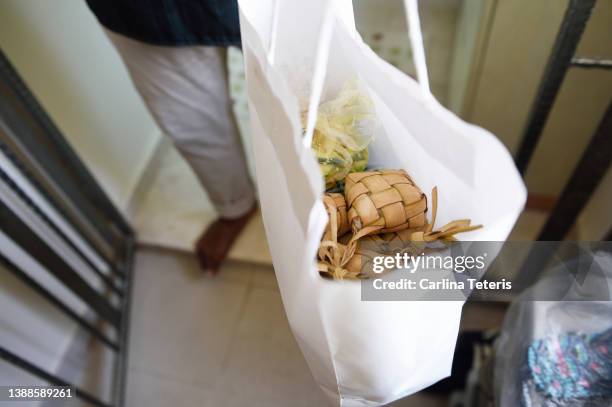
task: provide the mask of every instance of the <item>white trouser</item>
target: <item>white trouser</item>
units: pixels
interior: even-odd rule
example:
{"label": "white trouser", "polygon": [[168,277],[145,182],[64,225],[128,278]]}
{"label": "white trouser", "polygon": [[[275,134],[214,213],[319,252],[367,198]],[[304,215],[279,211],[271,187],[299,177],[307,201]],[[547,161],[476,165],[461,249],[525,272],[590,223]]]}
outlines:
{"label": "white trouser", "polygon": [[221,217],[234,218],[246,213],[254,204],[255,199],[253,186],[248,173],[245,158],[228,91],[226,59],[227,48],[202,46],[169,47],[146,44],[106,30],[107,34],[121,56],[137,89],[162,131],[172,139],[174,144],[193,169]]}

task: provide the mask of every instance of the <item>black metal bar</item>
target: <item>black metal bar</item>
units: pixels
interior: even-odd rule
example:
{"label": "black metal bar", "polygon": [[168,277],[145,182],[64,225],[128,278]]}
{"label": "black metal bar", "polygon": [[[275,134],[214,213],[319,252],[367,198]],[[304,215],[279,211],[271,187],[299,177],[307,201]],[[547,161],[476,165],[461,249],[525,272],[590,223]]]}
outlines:
{"label": "black metal bar", "polygon": [[[62,183],[66,193],[78,202],[82,201],[81,197],[84,195],[88,197],[90,202],[95,204],[93,208],[103,214],[109,220],[116,224],[119,229],[126,235],[131,235],[132,231],[127,222],[113,204],[64,138],[53,122],[33,96],[3,53],[0,49],[0,74],[6,83],[21,100],[26,107],[28,112],[44,132],[44,137],[37,137],[32,140],[28,140],[28,146],[40,161],[50,165],[47,169],[53,169],[61,173],[65,172],[71,174],[78,181],[76,185],[69,185],[66,183]],[[63,159],[60,166],[45,159],[45,154],[48,154],[52,152]],[[39,151],[36,146],[42,142],[46,148]],[[29,134],[19,135],[23,137],[29,137]],[[77,186],[78,190],[73,189]]]}
{"label": "black metal bar", "polygon": [[573,225],[575,220],[588,201],[609,168],[612,157],[612,101],[608,107],[597,129],[557,202],[556,205],[539,235],[538,240],[562,240]]}
{"label": "black metal bar", "polygon": [[56,211],[60,215],[71,225],[73,229],[79,233],[81,237],[96,254],[100,258],[112,269],[114,265],[109,252],[106,251],[104,246],[99,245],[100,241],[92,235],[92,230],[84,225],[72,216],[72,214],[64,202],[59,201],[57,196],[49,193],[40,180],[22,163],[20,159],[13,150],[11,145],[7,144],[7,137],[2,127],[2,123],[0,120],[0,149],[11,161],[28,180]]}
{"label": "black metal bar", "polygon": [[39,179],[35,174],[35,169],[25,165],[23,161],[26,159],[19,151],[15,151],[14,141],[9,138],[2,126],[2,121],[0,121],[0,149],[29,181],[56,211],[59,214],[79,233],[81,237],[97,255],[113,269],[114,265],[111,256],[111,251],[107,249],[108,245],[100,240],[95,231],[87,224],[83,222],[71,212],[70,208],[66,206],[66,202],[60,201],[56,195],[49,192],[45,186],[44,180]]}
{"label": "black metal bar", "polygon": [[513,286],[524,288],[526,288],[534,284],[543,274],[545,269],[557,252],[561,244],[561,241],[552,241],[537,248],[537,243],[533,245],[522,264],[515,282],[513,282]]}
{"label": "black metal bar", "polygon": [[571,61],[571,66],[574,67],[584,68],[605,69],[612,69],[612,60],[608,59],[601,59],[582,57],[574,57]]}
{"label": "black metal bar", "polygon": [[81,399],[95,406],[102,407],[112,407],[112,406],[102,401],[89,393],[74,385],[44,370],[1,346],[0,347],[0,358],[36,376],[53,385],[71,387],[75,389],[75,395]]}
{"label": "black metal bar", "polygon": [[37,214],[54,232],[60,236],[65,243],[71,247],[81,260],[85,262],[100,279],[115,293],[120,296],[124,295],[122,291],[110,277],[102,272],[93,264],[89,258],[82,253],[79,249],[47,216],[47,215],[40,210],[21,189],[21,188],[12,181],[4,171],[0,167],[0,180],[6,183],[16,195],[27,204],[29,208]]}
{"label": "black metal bar", "polygon": [[111,340],[93,325],[84,318],[80,316],[53,294],[8,259],[0,254],[0,263],[4,264],[9,271],[19,279],[60,310],[82,327],[102,342],[115,351],[119,350],[118,344]]}
{"label": "black metal bar", "polygon": [[531,110],[516,157],[516,165],[521,174],[525,173],[536,147],[557,95],[575,52],[577,46],[590,16],[596,0],[570,0],[568,7],[565,14],[550,57],[544,72],[543,77]]}
{"label": "black metal bar", "polygon": [[[30,181],[36,180],[39,188],[54,206],[95,247],[102,251],[106,260],[115,256],[113,245],[120,239],[114,235],[109,227],[109,221],[98,213],[94,205],[79,195],[78,181],[74,180],[74,174],[67,169],[61,157],[54,153],[46,134],[36,124],[33,118],[28,116],[29,112],[6,82],[0,80],[0,147],[11,160]],[[31,151],[32,145],[37,150]],[[44,140],[39,143],[38,139]],[[69,192],[64,191],[68,188]]]}
{"label": "black metal bar", "polygon": [[[63,137],[59,130],[35,99],[0,49],[0,149],[54,209],[79,235],[97,256],[110,266],[112,273],[100,275],[103,270],[97,268],[95,258],[90,256],[87,250],[80,251],[80,242],[74,242],[42,211],[15,185],[9,185],[35,214],[74,250],[116,294],[118,289],[114,284],[121,286],[123,295],[118,296],[120,305],[115,307],[113,303],[87,283],[60,255],[29,227],[29,219],[22,220],[15,212],[22,213],[12,200],[0,200],[0,228],[12,240],[41,264],[100,317],[112,324],[116,330],[117,339],[109,339],[100,327],[93,325],[91,318],[77,315],[60,299],[18,267],[9,267],[10,271],[74,320],[83,328],[116,350],[115,357],[112,400],[120,407],[124,406],[127,365],[127,356],[132,283],[132,272],[135,241],[134,233],[119,211],[115,207]],[[4,351],[0,356],[56,384],[65,384],[61,379],[39,369],[19,356]],[[83,399],[100,406],[108,406],[78,388]]]}
{"label": "black metal bar", "polygon": [[125,221],[112,205],[62,136],[32,95],[0,50],[0,130],[1,142],[6,146],[21,168],[27,168],[29,176],[39,181],[47,196],[51,196],[56,208],[62,208],[62,214],[89,240],[94,242],[93,246],[105,252],[110,265],[117,255],[116,251],[121,247],[126,236],[132,233]]}
{"label": "black metal bar", "polygon": [[68,264],[18,217],[5,203],[0,200],[0,229],[11,239],[31,255],[51,273],[61,281],[74,293],[99,314],[98,315],[111,323],[118,329],[120,322],[120,316],[118,311],[103,297],[77,274]]}
{"label": "black metal bar", "polygon": [[120,351],[117,355],[114,376],[113,388],[115,389],[114,394],[115,397],[113,401],[116,406],[123,406],[125,399],[126,379],[129,350],[129,333],[131,309],[131,304],[133,281],[133,265],[136,245],[134,240],[129,240],[126,249],[123,263],[125,267],[125,275],[126,273],[125,286],[126,294],[123,299],[121,313],[122,317],[119,332]]}

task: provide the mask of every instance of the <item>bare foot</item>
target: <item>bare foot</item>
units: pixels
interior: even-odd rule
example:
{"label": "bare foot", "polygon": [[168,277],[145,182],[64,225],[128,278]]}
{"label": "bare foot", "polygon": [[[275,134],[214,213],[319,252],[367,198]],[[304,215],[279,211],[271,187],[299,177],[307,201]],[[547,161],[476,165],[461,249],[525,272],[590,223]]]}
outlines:
{"label": "bare foot", "polygon": [[255,204],[246,214],[238,218],[232,219],[219,218],[210,225],[201,236],[196,243],[195,248],[196,255],[199,261],[201,269],[212,274],[216,274],[221,264],[226,258],[231,247],[248,222],[251,216],[255,213],[257,207]]}

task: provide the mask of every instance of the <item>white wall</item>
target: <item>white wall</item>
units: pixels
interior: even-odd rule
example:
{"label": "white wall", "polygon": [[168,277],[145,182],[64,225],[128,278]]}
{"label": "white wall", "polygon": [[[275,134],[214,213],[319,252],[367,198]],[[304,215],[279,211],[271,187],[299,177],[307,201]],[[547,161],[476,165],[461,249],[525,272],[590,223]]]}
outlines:
{"label": "white wall", "polygon": [[577,232],[576,239],[581,240],[599,240],[603,239],[612,227],[612,217],[610,213],[612,206],[612,168],[610,168],[589,200],[585,208],[582,212],[579,218],[576,226]]}
{"label": "white wall", "polygon": [[112,199],[120,208],[124,208],[145,164],[159,137],[159,132],[134,89],[118,56],[93,15],[88,9],[84,0],[1,0],[0,5],[0,46],[27,84]]}
{"label": "white wall", "polygon": [[[573,68],[568,71],[560,90],[526,175],[526,183],[531,190],[546,194],[555,195],[559,193],[568,181],[573,171],[600,122],[612,98],[612,76],[610,71],[598,69],[585,69]],[[612,57],[612,1],[598,1],[576,51],[576,55],[594,57]],[[612,222],[612,216],[608,215],[605,221],[609,226]]]}
{"label": "white wall", "polygon": [[532,1],[526,0],[496,1],[496,7],[491,16],[489,37],[485,43],[477,69],[480,73],[476,79],[476,83],[464,109],[465,118],[492,131],[504,142],[509,149],[514,151],[519,143],[521,133],[553,44],[566,6],[566,1],[552,0]]}
{"label": "white wall", "polygon": [[[491,24],[491,30],[478,68],[479,74],[473,94],[468,96],[465,118],[492,131],[514,152],[518,148],[526,121],[567,6],[568,0],[515,0],[497,2]],[[604,113],[612,94],[612,76],[603,70],[573,69],[569,70],[558,95],[526,174],[526,182],[530,192],[555,196],[561,192]],[[596,5],[575,54],[582,56],[600,57],[612,55],[612,24],[612,1],[599,1]]]}
{"label": "white wall", "polygon": [[[474,69],[480,73],[475,79],[472,91],[467,95],[463,112],[466,119],[491,130],[512,150],[516,150],[545,66],[565,11],[568,4],[567,0],[545,0],[539,1],[516,0],[497,2],[490,24],[490,34]],[[612,75],[604,70],[571,68],[566,75],[526,174],[526,182],[530,192],[555,196],[562,191],[605,112],[612,95]],[[576,239],[595,240],[602,239],[612,226],[612,217],[609,209],[612,205],[612,170],[609,170],[580,216],[571,236]],[[596,5],[576,51],[577,56],[603,57],[612,55],[612,1],[599,1]],[[492,4],[491,0],[484,0],[485,5]]]}
{"label": "white wall", "polygon": [[448,108],[457,114],[461,116],[464,110],[464,106],[475,76],[475,62],[480,59],[479,53],[482,47],[482,43],[487,32],[487,21],[490,16],[491,3],[482,0],[462,1],[459,12],[454,41],[452,61],[450,67],[448,98]]}

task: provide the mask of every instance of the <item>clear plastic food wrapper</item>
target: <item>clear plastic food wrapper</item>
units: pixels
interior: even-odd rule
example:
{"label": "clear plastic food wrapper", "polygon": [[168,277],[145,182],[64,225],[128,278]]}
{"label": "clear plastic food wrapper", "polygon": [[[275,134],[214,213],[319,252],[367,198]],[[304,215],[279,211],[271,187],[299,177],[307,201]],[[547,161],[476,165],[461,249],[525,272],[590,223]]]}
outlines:
{"label": "clear plastic food wrapper", "polygon": [[[584,253],[583,258],[570,260],[550,271],[544,278],[521,294],[509,309],[499,338],[496,343],[494,377],[495,405],[502,407],[608,407],[612,405],[612,301],[612,256],[608,253],[602,251],[594,253]],[[542,301],[549,298],[564,299],[557,301]],[[580,269],[580,277],[574,276],[574,271]]]}
{"label": "clear plastic food wrapper", "polygon": [[320,105],[312,143],[312,147],[316,152],[317,158],[328,189],[334,187],[338,181],[342,180],[351,172],[365,171],[368,161],[368,145],[372,142],[378,122],[374,106],[369,96],[357,80],[350,80],[344,86],[337,97]]}

